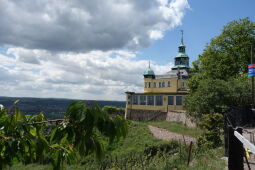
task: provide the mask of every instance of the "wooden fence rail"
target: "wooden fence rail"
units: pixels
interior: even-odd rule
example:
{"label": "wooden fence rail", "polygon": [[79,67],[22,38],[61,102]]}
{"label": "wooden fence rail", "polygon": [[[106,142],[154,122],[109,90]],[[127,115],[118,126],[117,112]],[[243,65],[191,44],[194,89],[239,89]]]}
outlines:
{"label": "wooden fence rail", "polygon": [[224,146],[227,146],[228,148],[227,147],[228,154],[227,152],[228,158],[228,169],[231,170],[244,170],[244,156],[249,169],[250,170],[251,170],[248,160],[245,153],[244,147],[248,149],[249,149],[249,151],[255,155],[255,146],[247,139],[242,135],[243,129],[239,127],[238,128],[234,128],[230,125],[228,125],[227,132],[227,140],[228,144]]}

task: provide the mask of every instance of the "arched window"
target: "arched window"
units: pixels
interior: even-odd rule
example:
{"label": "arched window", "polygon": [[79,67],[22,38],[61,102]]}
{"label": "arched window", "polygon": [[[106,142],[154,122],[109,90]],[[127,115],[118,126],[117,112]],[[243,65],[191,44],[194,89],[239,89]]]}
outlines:
{"label": "arched window", "polygon": [[162,87],[165,87],[165,82],[162,82]]}
{"label": "arched window", "polygon": [[156,88],[156,82],[154,82],[154,88]]}
{"label": "arched window", "polygon": [[168,87],[171,87],[171,83],[172,82],[168,81]]}

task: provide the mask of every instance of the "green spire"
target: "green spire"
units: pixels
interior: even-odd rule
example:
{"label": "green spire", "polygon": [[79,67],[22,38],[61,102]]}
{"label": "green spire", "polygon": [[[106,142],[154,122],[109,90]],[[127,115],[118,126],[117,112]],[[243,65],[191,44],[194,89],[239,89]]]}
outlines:
{"label": "green spire", "polygon": [[155,76],[154,71],[151,69],[150,64],[150,60],[149,63],[149,67],[145,70],[144,75],[145,78],[154,78]]}
{"label": "green spire", "polygon": [[178,54],[175,58],[175,66],[171,69],[173,70],[177,70],[178,68],[181,69],[189,69],[189,58],[187,54],[186,55],[186,51],[183,38],[184,36],[183,37],[184,31],[182,30],[180,30],[181,34],[181,43],[178,48]]}

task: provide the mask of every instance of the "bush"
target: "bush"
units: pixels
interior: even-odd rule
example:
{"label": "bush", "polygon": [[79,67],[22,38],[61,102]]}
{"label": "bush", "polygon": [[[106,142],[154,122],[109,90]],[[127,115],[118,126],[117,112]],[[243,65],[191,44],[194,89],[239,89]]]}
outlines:
{"label": "bush", "polygon": [[103,107],[103,110],[108,114],[118,115],[116,114],[124,115],[125,113],[125,109],[124,108],[120,108],[112,106],[107,105]]}
{"label": "bush", "polygon": [[203,134],[199,137],[198,138],[198,146],[205,146],[209,148],[214,148],[218,147],[222,145],[221,135],[221,131],[223,127],[223,115],[221,114],[204,114],[203,116],[202,114],[202,118],[201,122],[198,123],[198,126],[205,130]]}

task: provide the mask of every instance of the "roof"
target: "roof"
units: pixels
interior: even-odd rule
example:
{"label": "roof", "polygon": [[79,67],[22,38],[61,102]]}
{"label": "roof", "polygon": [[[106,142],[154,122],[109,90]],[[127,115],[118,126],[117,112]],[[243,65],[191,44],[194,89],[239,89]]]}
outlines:
{"label": "roof", "polygon": [[138,95],[184,95],[188,94],[188,91],[184,92],[185,91],[181,92],[162,92],[156,93],[158,92],[152,93],[149,92],[145,93],[135,93],[131,92],[133,93],[127,92],[126,91],[127,94]]}
{"label": "roof", "polygon": [[178,71],[179,73],[180,71],[180,76],[182,77],[186,77],[184,78],[188,77],[188,73],[187,70],[183,69],[180,68],[179,71],[177,70],[172,70],[166,73],[166,74],[161,75],[157,75],[156,74],[155,79],[165,79],[174,78],[178,78]]}
{"label": "roof", "polygon": [[189,56],[185,53],[179,52],[177,56],[175,58],[183,57],[187,57]]}
{"label": "roof", "polygon": [[189,66],[185,65],[175,65],[175,66],[171,68],[173,69],[179,69],[177,68],[181,69],[186,68],[191,68]]}
{"label": "roof", "polygon": [[155,75],[154,72],[150,67],[150,66],[145,70],[144,75]]}

